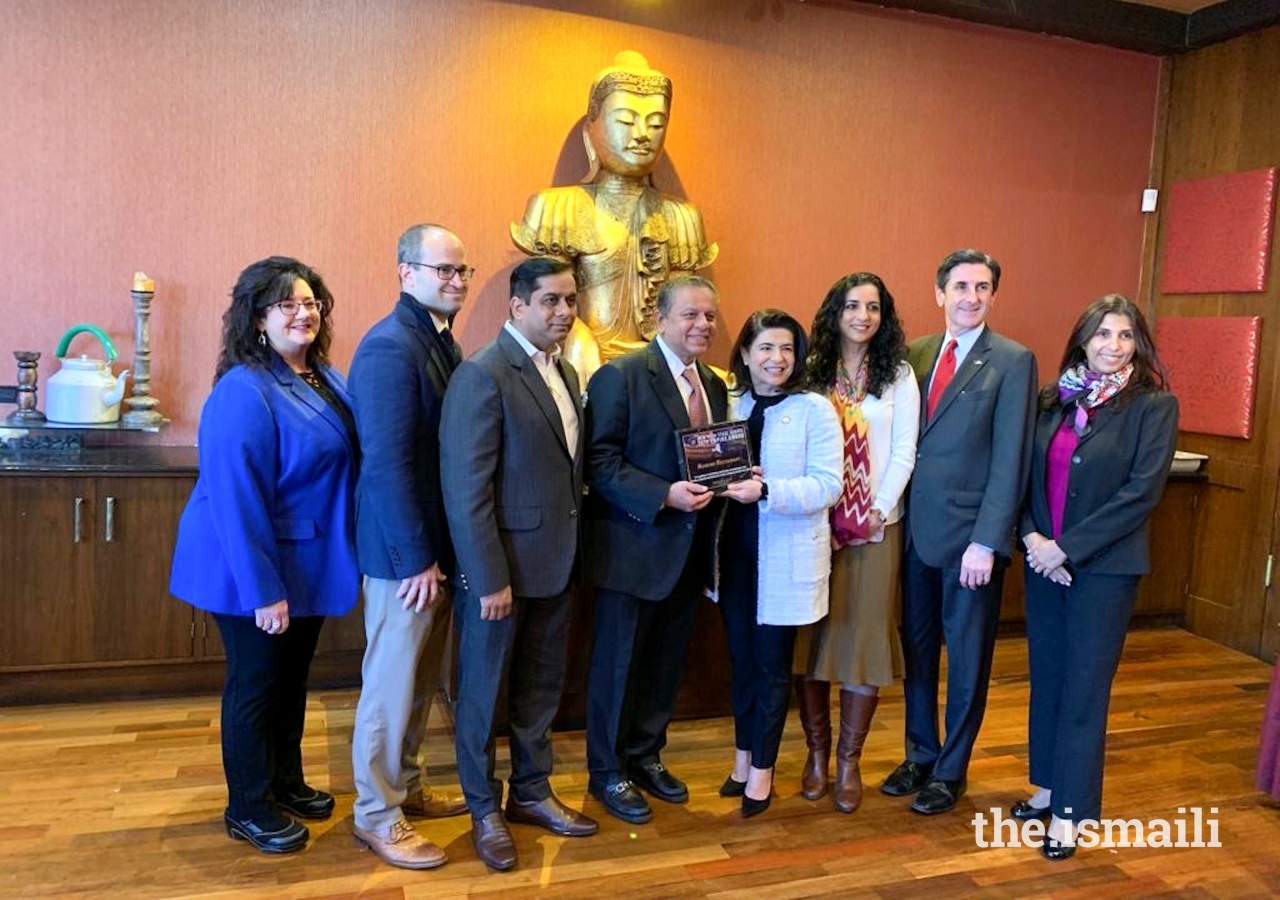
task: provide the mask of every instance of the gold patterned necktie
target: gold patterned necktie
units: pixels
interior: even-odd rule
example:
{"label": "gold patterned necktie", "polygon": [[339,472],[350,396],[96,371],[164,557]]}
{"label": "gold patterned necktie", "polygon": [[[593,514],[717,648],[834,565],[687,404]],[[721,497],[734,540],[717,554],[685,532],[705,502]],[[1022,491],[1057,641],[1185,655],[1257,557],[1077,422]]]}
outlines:
{"label": "gold patterned necktie", "polygon": [[682,376],[691,389],[691,393],[688,399],[688,412],[691,425],[697,427],[709,425],[709,418],[703,398],[701,388],[695,367],[691,366],[684,370]]}

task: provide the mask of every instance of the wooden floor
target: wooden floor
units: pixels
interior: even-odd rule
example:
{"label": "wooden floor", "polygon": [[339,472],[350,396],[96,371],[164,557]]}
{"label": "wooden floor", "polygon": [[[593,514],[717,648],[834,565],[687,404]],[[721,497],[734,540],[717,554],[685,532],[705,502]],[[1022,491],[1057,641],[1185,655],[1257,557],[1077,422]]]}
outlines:
{"label": "wooden floor", "polygon": [[[339,795],[336,817],[313,828],[313,843],[303,854],[268,858],[224,837],[220,821],[224,803],[216,697],[0,710],[0,900],[23,898],[367,898],[371,900],[550,897],[571,898],[808,898],[1109,897],[1268,898],[1280,896],[1280,810],[1251,787],[1257,737],[1271,667],[1178,630],[1135,632],[1130,639],[1112,702],[1104,816],[1143,820],[1178,817],[1178,807],[1217,807],[1221,849],[1096,848],[1064,863],[1048,863],[1032,848],[981,849],[975,843],[973,815],[1020,799],[1025,791],[1027,674],[1024,642],[1016,637],[1000,640],[987,719],[970,773],[970,791],[952,814],[927,819],[872,789],[860,811],[849,817],[798,797],[797,774],[805,750],[793,712],[780,759],[779,797],[765,815],[744,822],[734,801],[715,796],[730,762],[732,733],[729,719],[677,723],[664,759],[692,788],[687,806],[657,805],[651,824],[627,827],[585,797],[582,733],[557,734],[555,790],[567,801],[602,819],[602,833],[590,839],[563,839],[515,825],[521,866],[507,875],[489,874],[470,848],[467,817],[426,823],[424,830],[449,852],[451,863],[435,872],[408,872],[385,867],[350,841],[352,790],[349,742],[356,696],[351,690],[313,694],[304,749],[309,779]],[[900,759],[903,709],[899,688],[886,693],[863,760],[868,781],[877,784]],[[455,785],[450,737],[443,727],[433,727],[426,755],[433,781]]]}

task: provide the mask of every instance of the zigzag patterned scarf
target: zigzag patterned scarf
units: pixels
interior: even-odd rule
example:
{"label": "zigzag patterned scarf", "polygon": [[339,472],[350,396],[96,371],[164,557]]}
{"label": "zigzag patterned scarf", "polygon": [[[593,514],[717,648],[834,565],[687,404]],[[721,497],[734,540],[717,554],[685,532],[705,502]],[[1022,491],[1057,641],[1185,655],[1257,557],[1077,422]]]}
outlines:
{"label": "zigzag patterned scarf", "polygon": [[869,514],[872,507],[870,451],[868,437],[868,423],[860,407],[866,396],[869,373],[868,360],[864,357],[854,378],[850,378],[842,361],[840,365],[835,385],[829,393],[829,398],[839,414],[844,434],[842,494],[830,514],[833,537],[836,549],[851,545],[867,543],[871,535],[872,527]]}

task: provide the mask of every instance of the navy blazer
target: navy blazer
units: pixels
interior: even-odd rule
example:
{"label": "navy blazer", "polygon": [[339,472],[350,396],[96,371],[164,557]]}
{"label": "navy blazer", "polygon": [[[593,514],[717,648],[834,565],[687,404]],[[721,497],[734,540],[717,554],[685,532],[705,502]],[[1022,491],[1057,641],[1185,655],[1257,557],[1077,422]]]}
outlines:
{"label": "navy blazer", "polygon": [[[359,579],[353,546],[356,449],[339,415],[277,356],[270,368],[235,366],[218,380],[203,408],[199,429],[199,477],[180,521],[169,591],[202,610],[233,615],[252,615],[255,609],[287,599],[291,616],[340,615],[350,611],[358,597]],[[324,366],[316,371],[342,402],[350,403],[344,380],[336,370]]]}
{"label": "navy blazer", "polygon": [[[1073,569],[1095,574],[1138,575],[1149,573],[1149,520],[1163,493],[1177,441],[1179,408],[1176,398],[1166,391],[1147,391],[1127,400],[1117,397],[1097,408],[1072,457],[1062,534],[1056,541]],[[1031,478],[1019,535],[1037,532],[1052,538],[1052,527],[1046,491],[1048,447],[1064,418],[1075,409],[1074,404],[1043,410],[1037,421]]]}
{"label": "navy blazer", "polygon": [[577,371],[566,360],[558,359],[558,368],[579,419],[577,444],[569,449],[559,409],[540,371],[520,343],[503,327],[495,341],[480,349],[455,371],[446,394],[441,426],[443,486],[451,534],[458,555],[458,583],[479,598],[510,586],[515,597],[554,597],[566,590],[575,567],[580,540],[585,435]]}
{"label": "navy blazer", "polygon": [[[908,539],[924,563],[935,568],[959,568],[964,551],[971,542],[991,548],[1002,557],[1010,557],[1028,474],[1036,395],[1036,360],[1030,349],[984,328],[943,393],[933,417],[928,418],[926,401],[920,404],[921,421],[915,466],[907,493]],[[931,374],[941,349],[944,335],[936,334],[911,342],[907,355],[919,381],[921,398],[927,398]]]}
{"label": "navy blazer", "polygon": [[360,572],[379,579],[398,580],[414,576],[438,563],[445,575],[453,573],[453,550],[449,537],[440,483],[440,416],[447,383],[457,363],[452,351],[441,337],[426,309],[403,292],[392,312],[369,330],[356,350],[350,370],[350,386],[362,455],[361,473],[356,490],[356,545]]}
{"label": "navy blazer", "polygon": [[[594,495],[592,527],[588,533],[587,558],[593,577],[600,587],[649,600],[661,600],[671,593],[691,553],[697,554],[704,585],[712,584],[712,551],[719,500],[696,515],[663,506],[670,484],[684,479],[675,441],[675,430],[690,427],[687,409],[657,341],[622,356],[597,370],[588,384],[588,415],[587,480]],[[697,363],[712,422],[725,421],[728,406],[726,385],[708,366]]]}

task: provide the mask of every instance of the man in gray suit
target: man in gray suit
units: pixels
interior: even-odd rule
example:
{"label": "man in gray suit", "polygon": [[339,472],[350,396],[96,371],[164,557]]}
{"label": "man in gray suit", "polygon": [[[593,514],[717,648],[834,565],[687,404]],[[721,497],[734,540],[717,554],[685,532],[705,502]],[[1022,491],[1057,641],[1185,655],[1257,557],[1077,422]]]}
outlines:
{"label": "man in gray suit", "polygon": [[[904,644],[907,759],[882,784],[883,793],[898,796],[920,792],[911,809],[926,815],[950,811],[965,790],[967,769],[984,713],[1003,582],[1028,474],[1036,395],[1036,366],[1033,354],[1024,346],[994,333],[984,325],[999,286],[1000,266],[990,255],[966,248],[948,255],[937,270],[935,294],[945,316],[946,332],[912,341],[908,352],[923,398],[916,464],[907,498],[907,542],[903,581],[902,635]],[[945,740],[939,740],[937,699],[942,639],[949,652]]]}
{"label": "man in gray suit", "polygon": [[571,365],[560,358],[560,346],[576,319],[577,291],[571,265],[558,259],[534,256],[512,270],[509,318],[495,339],[456,369],[446,394],[441,421],[442,480],[446,510],[457,557],[455,614],[460,633],[458,703],[455,722],[459,777],[473,819],[472,838],[479,856],[491,869],[508,870],[517,864],[516,848],[501,812],[502,784],[494,778],[494,717],[500,682],[507,671],[511,764],[506,820],[540,826],[560,835],[578,836],[596,833],[597,823],[562,804],[547,782],[552,770],[551,725],[561,700],[571,608],[567,591],[577,568],[583,479],[584,433],[578,376]]}

